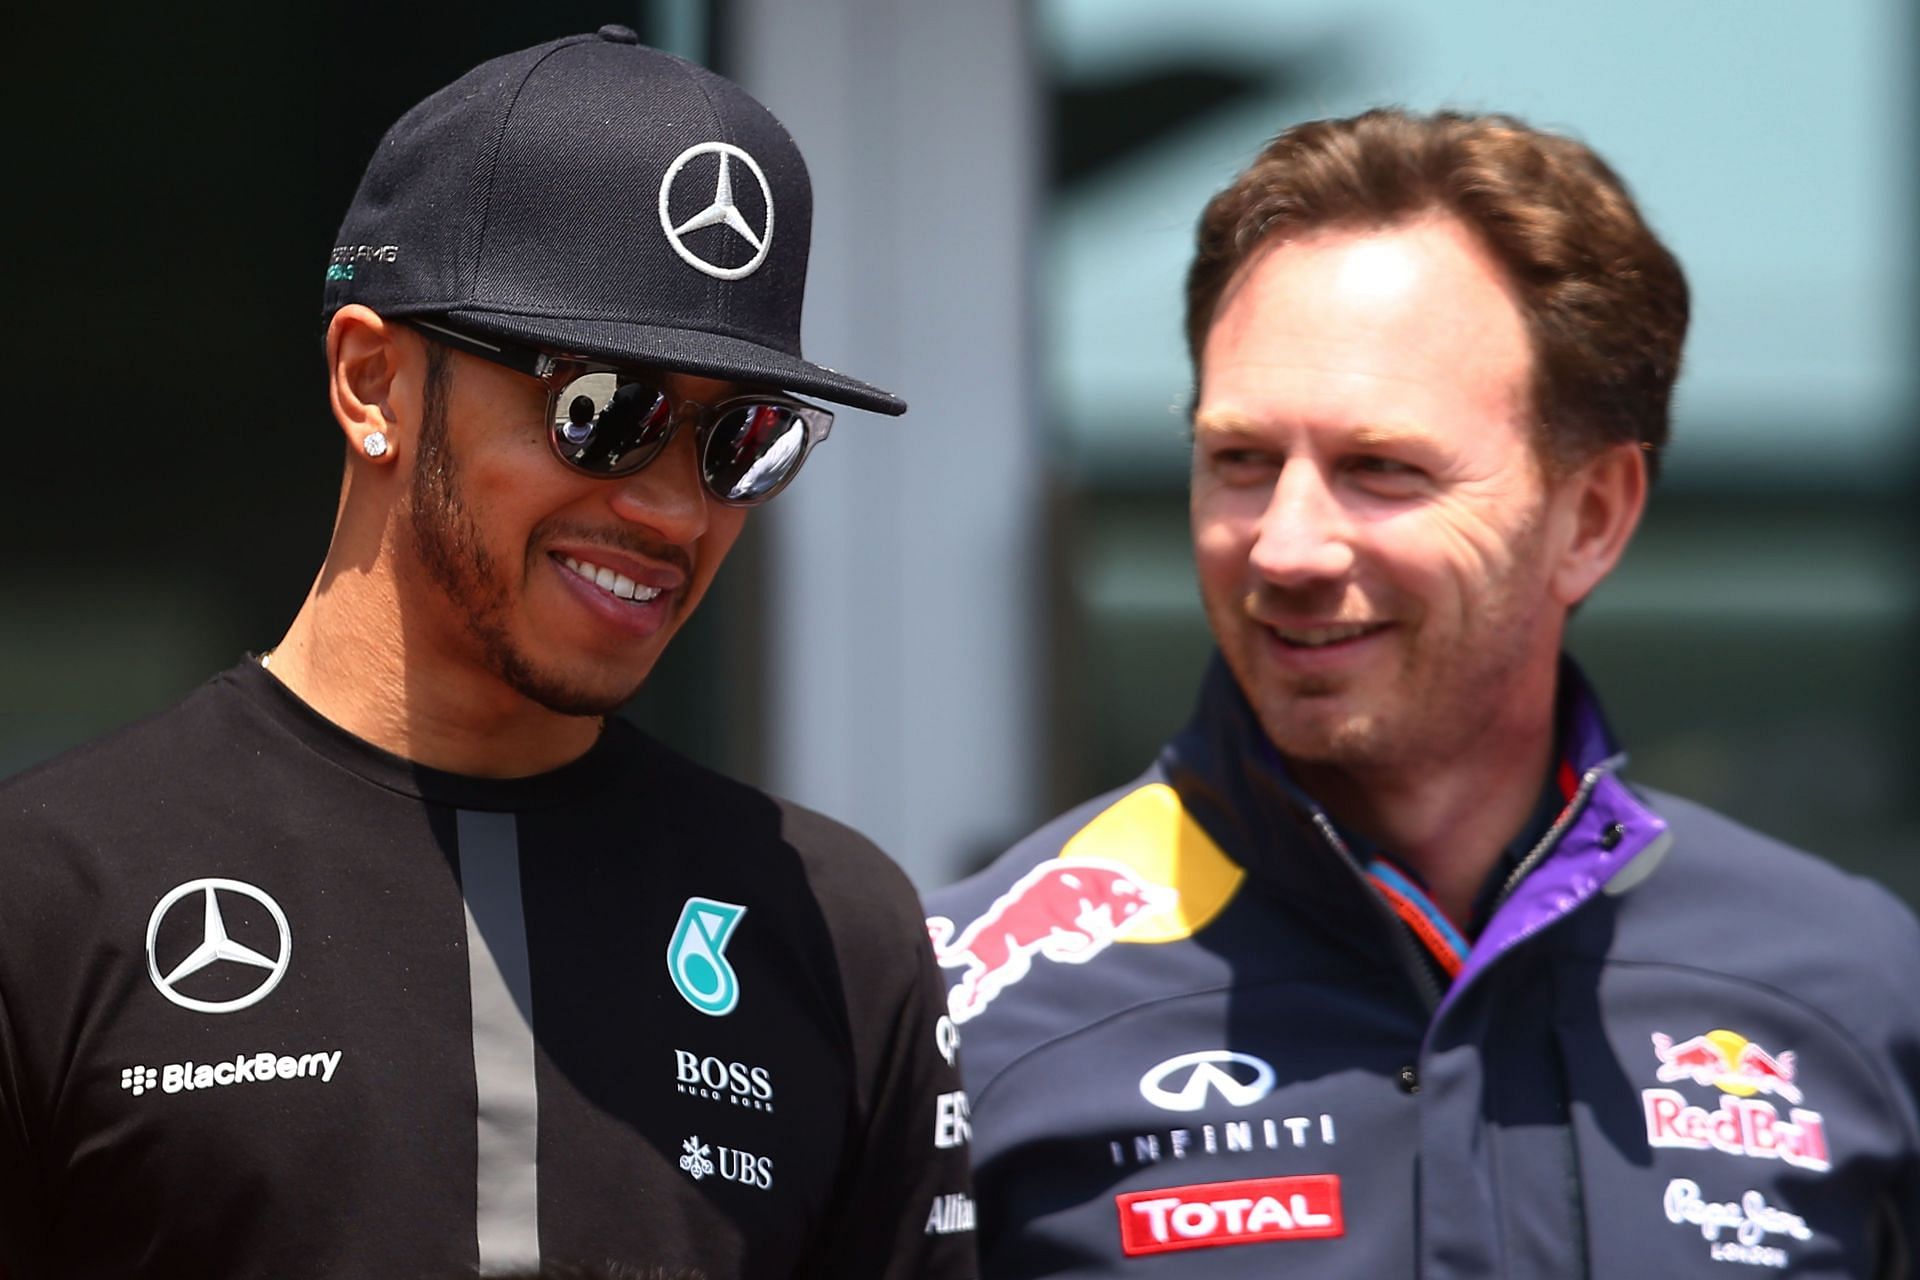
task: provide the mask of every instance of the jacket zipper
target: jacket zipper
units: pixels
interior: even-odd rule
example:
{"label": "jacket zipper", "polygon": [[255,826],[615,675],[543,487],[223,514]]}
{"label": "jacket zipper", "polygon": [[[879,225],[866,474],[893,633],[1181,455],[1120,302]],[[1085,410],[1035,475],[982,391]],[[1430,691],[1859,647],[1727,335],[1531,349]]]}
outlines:
{"label": "jacket zipper", "polygon": [[[1316,830],[1356,878],[1384,920],[1388,921],[1404,968],[1412,979],[1429,1015],[1435,1013],[1445,996],[1425,948],[1409,926],[1384,903],[1359,862],[1328,817],[1316,804],[1309,809]],[[1577,788],[1554,822],[1511,872],[1496,899],[1492,911],[1496,913],[1549,854],[1584,810],[1599,782],[1619,768],[1627,757],[1618,753],[1589,767],[1582,775]]]}
{"label": "jacket zipper", "polygon": [[1388,922],[1404,967],[1411,976],[1429,1019],[1438,1007],[1444,994],[1428,960],[1426,949],[1409,927],[1387,905],[1367,877],[1364,869],[1340,836],[1330,819],[1315,805],[1310,809],[1313,823],[1324,839],[1359,881],[1361,888],[1383,919]]}
{"label": "jacket zipper", "polygon": [[1615,771],[1626,761],[1624,753],[1605,758],[1585,771],[1575,792],[1554,822],[1510,874],[1494,903],[1489,918],[1515,893],[1522,882],[1545,858],[1583,811],[1599,781]]}

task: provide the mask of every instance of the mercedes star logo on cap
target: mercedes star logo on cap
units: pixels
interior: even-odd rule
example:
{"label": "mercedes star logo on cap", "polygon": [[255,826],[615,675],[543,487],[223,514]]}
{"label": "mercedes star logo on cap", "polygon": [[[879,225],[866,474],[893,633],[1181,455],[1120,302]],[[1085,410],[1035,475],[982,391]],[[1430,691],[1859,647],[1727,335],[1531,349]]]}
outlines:
{"label": "mercedes star logo on cap", "polygon": [[[670,243],[681,258],[705,274],[722,280],[738,280],[753,274],[765,260],[771,246],[774,226],[774,206],[771,188],[759,165],[745,150],[727,143],[715,141],[691,146],[670,164],[663,178],[659,195],[660,221]],[[676,226],[670,212],[670,199],[675,183],[691,160],[708,153],[718,156],[718,178],[711,203]],[[746,263],[728,268],[710,261],[689,248],[684,238],[693,231],[720,225],[732,231],[754,249],[753,255]],[[739,210],[733,196],[732,161],[738,159],[759,183],[765,210],[764,225],[757,233]]]}

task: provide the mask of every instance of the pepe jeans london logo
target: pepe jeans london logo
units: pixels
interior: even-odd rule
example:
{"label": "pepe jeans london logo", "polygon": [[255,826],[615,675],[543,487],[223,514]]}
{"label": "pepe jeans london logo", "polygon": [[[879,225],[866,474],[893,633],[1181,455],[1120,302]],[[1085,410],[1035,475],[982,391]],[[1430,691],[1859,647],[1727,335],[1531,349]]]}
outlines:
{"label": "pepe jeans london logo", "polygon": [[[758,163],[742,148],[723,142],[711,141],[690,147],[681,153],[666,170],[659,192],[660,224],[675,252],[687,263],[708,276],[723,280],[740,280],[756,272],[768,256],[774,233],[774,203],[770,186]],[[676,224],[671,211],[676,183],[685,174],[691,183],[696,172],[706,173],[706,167],[688,168],[695,160],[708,155],[717,157],[717,176],[712,200],[697,212]],[[737,238],[753,251],[747,261],[733,266],[722,265],[693,250],[686,241],[691,234],[712,227],[721,227],[733,234],[725,237],[710,237],[702,243],[708,248]],[[733,180],[736,161],[758,183],[764,215],[757,231],[736,200]]]}
{"label": "pepe jeans london logo", "polygon": [[[285,914],[271,896],[255,886],[237,880],[209,877],[183,883],[163,896],[150,915],[145,938],[149,976],[159,993],[176,1005],[199,1012],[221,1014],[235,1012],[259,1002],[277,986],[287,971],[291,954],[290,928]],[[278,933],[271,954],[232,937],[218,896],[223,893],[249,899],[266,913]],[[179,957],[170,952],[163,964],[159,938],[164,924],[177,915],[197,925],[197,943]],[[197,988],[199,996],[180,989],[192,977],[209,970],[230,983],[226,989],[240,992],[223,999],[208,998],[216,989],[210,986]],[[263,927],[252,940],[265,946],[267,938]]]}
{"label": "pepe jeans london logo", "polygon": [[721,1017],[731,1013],[739,1001],[739,979],[723,954],[747,909],[741,905],[692,896],[685,903],[668,948],[667,965],[674,986],[693,1008],[710,1016]]}
{"label": "pepe jeans london logo", "polygon": [[1775,1241],[1804,1242],[1812,1239],[1812,1231],[1801,1216],[1769,1204],[1762,1192],[1749,1188],[1738,1201],[1717,1202],[1707,1199],[1696,1181],[1682,1178],[1669,1181],[1662,1205],[1668,1222],[1698,1228],[1713,1261],[1783,1269],[1791,1263],[1790,1254]]}

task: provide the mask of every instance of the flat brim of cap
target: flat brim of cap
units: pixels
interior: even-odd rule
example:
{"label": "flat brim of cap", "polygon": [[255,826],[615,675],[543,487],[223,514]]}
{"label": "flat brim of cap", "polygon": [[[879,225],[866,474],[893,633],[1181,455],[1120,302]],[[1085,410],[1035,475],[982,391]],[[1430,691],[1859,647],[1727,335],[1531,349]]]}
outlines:
{"label": "flat brim of cap", "polygon": [[907,404],[890,392],[790,354],[740,338],[704,331],[601,320],[510,315],[480,310],[451,310],[438,312],[466,331],[517,341],[544,349],[623,363],[648,365],[703,376],[789,391],[887,415],[905,413]]}

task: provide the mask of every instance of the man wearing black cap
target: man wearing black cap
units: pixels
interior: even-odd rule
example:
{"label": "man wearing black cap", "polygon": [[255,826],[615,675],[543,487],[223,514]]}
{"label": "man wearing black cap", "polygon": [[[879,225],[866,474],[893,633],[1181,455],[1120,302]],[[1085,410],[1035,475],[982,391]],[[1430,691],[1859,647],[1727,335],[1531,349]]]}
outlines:
{"label": "man wearing black cap", "polygon": [[324,270],[329,399],[349,456],[333,542],[315,585],[281,642],[152,719],[12,781],[0,797],[0,1275],[489,1275],[575,1262],[718,1276],[957,1277],[972,1275],[966,1102],[954,1070],[954,1038],[910,887],[888,860],[847,829],[692,765],[608,714],[627,701],[706,590],[751,507],[780,491],[833,418],[793,393],[899,414],[899,399],[799,356],[811,196],[801,156],[779,123],[734,85],[611,27],[490,61],[413,109],[381,141]]}

